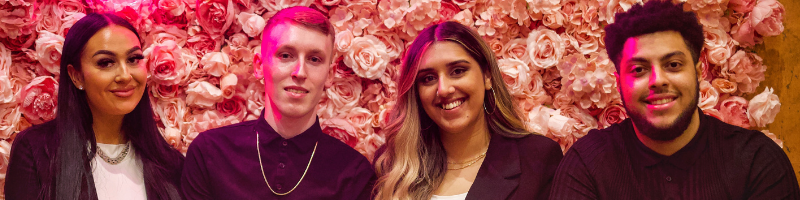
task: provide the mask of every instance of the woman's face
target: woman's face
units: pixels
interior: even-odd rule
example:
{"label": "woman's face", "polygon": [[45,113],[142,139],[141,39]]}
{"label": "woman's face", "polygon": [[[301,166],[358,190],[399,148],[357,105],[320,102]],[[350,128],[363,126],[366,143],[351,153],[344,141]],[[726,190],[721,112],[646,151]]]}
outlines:
{"label": "woman's face", "polygon": [[87,95],[88,103],[94,115],[111,116],[124,115],[133,111],[141,99],[145,90],[147,71],[144,62],[140,62],[143,58],[142,50],[138,39],[134,33],[121,26],[112,25],[102,29],[89,39],[82,52],[80,60],[81,66],[79,72],[74,66],[70,67],[70,76],[77,87],[84,89]]}
{"label": "woman's face", "polygon": [[485,123],[483,106],[485,91],[491,89],[491,84],[489,76],[484,74],[476,60],[469,55],[458,43],[447,41],[433,42],[422,56],[419,65],[419,69],[416,79],[416,84],[421,104],[427,114],[438,126],[445,133],[459,133],[466,130],[471,130],[480,123]]}

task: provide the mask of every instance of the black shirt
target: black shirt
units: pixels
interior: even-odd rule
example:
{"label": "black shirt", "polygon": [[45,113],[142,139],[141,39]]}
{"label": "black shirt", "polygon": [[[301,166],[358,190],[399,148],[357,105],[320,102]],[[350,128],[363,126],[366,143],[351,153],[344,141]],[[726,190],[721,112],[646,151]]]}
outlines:
{"label": "black shirt", "polygon": [[[187,199],[368,199],[376,177],[370,162],[361,154],[346,144],[322,132],[318,121],[304,132],[290,139],[284,139],[264,120],[263,113],[259,119],[210,130],[199,134],[189,147],[181,179],[182,191]],[[295,190],[284,196],[275,195],[268,187],[261,170],[261,165],[272,190],[278,193],[289,192],[300,180],[309,165],[307,172]],[[259,135],[261,163],[259,161],[256,146],[256,130]],[[313,152],[313,158],[309,164]]]}
{"label": "black shirt", "polygon": [[694,138],[684,147],[671,156],[664,156],[653,151],[640,142],[636,136],[630,119],[602,130],[594,130],[577,142],[566,154],[557,171],[550,199],[796,199],[800,198],[800,190],[791,163],[781,148],[761,132],[745,129],[724,123],[715,118],[700,114],[700,127]]}

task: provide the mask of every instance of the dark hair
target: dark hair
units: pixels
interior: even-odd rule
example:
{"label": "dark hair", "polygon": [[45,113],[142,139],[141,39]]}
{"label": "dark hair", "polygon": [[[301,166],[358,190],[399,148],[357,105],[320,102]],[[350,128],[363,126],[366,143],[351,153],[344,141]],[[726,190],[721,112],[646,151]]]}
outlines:
{"label": "dark hair", "polygon": [[639,4],[635,5],[626,12],[615,14],[615,23],[609,25],[605,27],[606,36],[604,40],[609,57],[616,66],[617,71],[619,71],[621,58],[620,54],[624,47],[625,42],[629,38],[652,33],[671,30],[679,32],[688,48],[695,64],[699,62],[699,56],[703,46],[704,40],[703,28],[699,23],[696,14],[693,12],[683,10],[683,3],[674,4],[669,1],[655,0],[651,0],[643,5]]}
{"label": "dark hair", "polygon": [[[102,29],[113,25],[117,25],[128,29],[141,39],[135,28],[126,20],[113,14],[102,14],[92,13],[87,15],[74,24],[65,37],[60,66],[57,114],[55,120],[57,129],[53,135],[54,141],[58,144],[54,158],[51,162],[51,176],[45,178],[41,195],[42,199],[97,199],[95,189],[90,162],[94,157],[97,148],[95,135],[92,126],[93,120],[85,92],[77,89],[71,80],[68,71],[68,66],[72,65],[76,70],[81,71],[80,59],[85,46],[89,39]],[[181,199],[178,184],[182,165],[183,156],[169,145],[161,135],[154,120],[154,115],[146,92],[132,112],[124,116],[122,124],[122,132],[125,138],[129,139],[135,152],[141,160],[146,191],[148,199]]]}
{"label": "dark hair", "polygon": [[332,25],[329,21],[327,16],[318,11],[308,7],[300,6],[296,6],[292,7],[286,8],[279,11],[267,21],[261,37],[266,36],[273,27],[281,22],[288,21],[293,23],[322,33],[328,36],[334,36],[335,32]]}

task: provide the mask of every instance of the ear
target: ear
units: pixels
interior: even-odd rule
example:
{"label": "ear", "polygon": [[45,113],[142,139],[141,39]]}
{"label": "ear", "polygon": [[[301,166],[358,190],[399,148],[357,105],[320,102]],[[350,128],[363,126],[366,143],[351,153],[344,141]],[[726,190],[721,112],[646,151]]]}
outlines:
{"label": "ear", "polygon": [[485,90],[489,90],[492,89],[491,77],[490,77],[489,73],[484,73],[484,78]]}
{"label": "ear", "polygon": [[68,72],[71,79],[74,85],[78,88],[82,90],[83,90],[84,84],[83,74],[79,71],[74,68],[72,64],[68,65]]}
{"label": "ear", "polygon": [[263,77],[263,68],[260,53],[256,53],[253,58],[253,62],[254,68],[253,66],[254,72],[254,76],[258,79],[262,79]]}
{"label": "ear", "polygon": [[615,79],[617,84],[617,89],[620,94],[622,93],[621,90],[621,84],[619,72],[614,72]]}
{"label": "ear", "polygon": [[702,66],[702,62],[698,61],[698,62],[695,67],[696,72],[696,76],[698,80],[698,81],[702,80],[703,70]]}

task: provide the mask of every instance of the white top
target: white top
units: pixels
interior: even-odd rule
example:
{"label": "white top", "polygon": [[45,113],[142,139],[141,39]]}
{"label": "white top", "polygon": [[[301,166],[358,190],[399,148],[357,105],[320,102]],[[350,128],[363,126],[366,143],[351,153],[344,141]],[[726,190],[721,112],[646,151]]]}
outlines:
{"label": "white top", "polygon": [[433,195],[431,199],[432,200],[465,200],[467,196],[468,192],[465,192],[465,193],[454,195],[449,196],[445,196]]}
{"label": "white top", "polygon": [[[92,173],[96,189],[98,200],[143,200],[147,199],[143,177],[143,170],[141,161],[136,155],[133,147],[131,146],[128,154],[118,165],[112,165],[106,162],[96,154],[95,158],[90,162],[93,169]],[[105,144],[97,143],[97,147],[103,151],[109,158],[115,158],[120,155],[126,144]]]}

